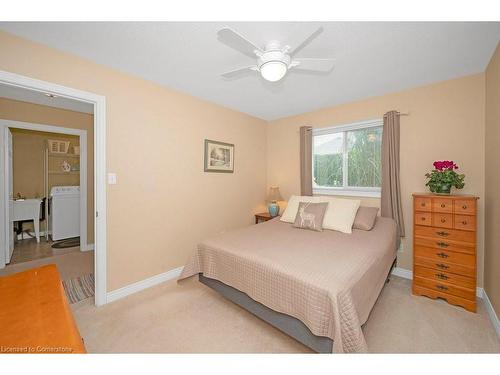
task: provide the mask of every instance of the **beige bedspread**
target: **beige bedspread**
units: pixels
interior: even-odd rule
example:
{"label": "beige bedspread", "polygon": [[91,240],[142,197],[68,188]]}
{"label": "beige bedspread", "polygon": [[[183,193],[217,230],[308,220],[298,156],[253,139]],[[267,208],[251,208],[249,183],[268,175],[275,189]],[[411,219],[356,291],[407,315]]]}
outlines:
{"label": "beige bedspread", "polygon": [[396,224],[392,219],[378,218],[375,226],[371,231],[353,230],[352,235],[330,230],[318,232],[294,228],[291,224],[282,222],[277,219],[219,235],[203,241],[184,268],[179,280],[201,273],[205,276],[222,282],[245,293],[253,299],[276,311],[290,315],[300,320],[317,336],[325,336],[334,340],[333,352],[366,352],[367,348],[361,327],[366,320],[384,284],[391,265],[396,255]]}

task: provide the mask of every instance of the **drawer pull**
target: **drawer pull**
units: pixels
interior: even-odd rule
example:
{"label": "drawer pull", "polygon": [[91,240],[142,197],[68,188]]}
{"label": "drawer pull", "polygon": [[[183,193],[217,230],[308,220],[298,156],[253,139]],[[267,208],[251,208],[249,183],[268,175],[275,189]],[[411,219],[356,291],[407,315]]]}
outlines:
{"label": "drawer pull", "polygon": [[448,265],[444,264],[440,263],[442,264],[436,264],[437,267],[441,269],[448,269],[449,267]]}
{"label": "drawer pull", "polygon": [[446,219],[445,218],[441,218],[441,223],[445,223],[446,221]]}
{"label": "drawer pull", "polygon": [[441,208],[445,208],[446,206],[443,202],[440,206]]}
{"label": "drawer pull", "polygon": [[449,246],[449,244],[442,242],[437,242],[437,244],[439,247],[443,247],[445,248]]}
{"label": "drawer pull", "polygon": [[439,253],[436,253],[436,255],[442,258],[448,258],[449,256],[449,255],[443,252]]}
{"label": "drawer pull", "polygon": [[436,285],[436,288],[440,290],[444,291],[448,290],[448,287],[441,285]]}
{"label": "drawer pull", "polygon": [[421,204],[422,207],[425,207],[425,203],[423,201]]}
{"label": "drawer pull", "polygon": [[421,221],[425,221],[427,219],[425,217],[421,217]]}
{"label": "drawer pull", "polygon": [[467,221],[463,220],[465,221],[462,221],[462,224],[465,225],[467,224]]}
{"label": "drawer pull", "polygon": [[441,232],[436,232],[437,235],[445,237],[449,235],[449,234],[448,232],[440,231]]}
{"label": "drawer pull", "polygon": [[437,275],[436,273],[436,277],[443,280],[447,280],[449,277],[442,273],[438,273]]}
{"label": "drawer pull", "polygon": [[466,210],[467,209],[467,205],[463,205],[462,208],[462,209]]}

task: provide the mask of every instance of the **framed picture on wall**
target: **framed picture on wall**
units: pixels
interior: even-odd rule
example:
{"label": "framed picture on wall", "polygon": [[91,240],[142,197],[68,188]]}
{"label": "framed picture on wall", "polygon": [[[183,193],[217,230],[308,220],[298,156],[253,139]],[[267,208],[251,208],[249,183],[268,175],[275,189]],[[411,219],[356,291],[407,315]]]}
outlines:
{"label": "framed picture on wall", "polygon": [[230,173],[234,173],[234,144],[232,144],[216,141],[205,139],[204,150],[204,171],[207,172]]}

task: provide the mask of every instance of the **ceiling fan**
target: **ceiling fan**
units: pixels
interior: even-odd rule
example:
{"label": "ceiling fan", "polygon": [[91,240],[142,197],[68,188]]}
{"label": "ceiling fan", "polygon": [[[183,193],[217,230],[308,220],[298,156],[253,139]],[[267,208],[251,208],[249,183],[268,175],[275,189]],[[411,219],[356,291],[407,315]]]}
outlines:
{"label": "ceiling fan", "polygon": [[223,78],[237,78],[251,71],[259,72],[264,79],[271,82],[276,82],[283,78],[289,70],[295,69],[299,69],[305,72],[320,72],[329,73],[333,68],[333,63],[334,59],[328,58],[296,58],[295,55],[315,38],[323,31],[323,27],[320,27],[308,37],[304,41],[294,48],[288,45],[282,45],[279,41],[273,40],[268,42],[264,49],[261,48],[230,28],[224,28],[218,31],[218,39],[222,42],[250,57],[256,59],[256,64],[240,68],[221,74]]}

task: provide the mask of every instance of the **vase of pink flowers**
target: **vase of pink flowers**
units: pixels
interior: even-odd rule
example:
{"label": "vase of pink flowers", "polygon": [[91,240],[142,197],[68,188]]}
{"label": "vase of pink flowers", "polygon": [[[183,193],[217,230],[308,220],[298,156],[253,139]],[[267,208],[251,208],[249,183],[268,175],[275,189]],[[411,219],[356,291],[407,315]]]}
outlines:
{"label": "vase of pink flowers", "polygon": [[431,192],[444,195],[450,194],[452,186],[458,189],[463,189],[465,184],[464,181],[465,175],[457,173],[458,166],[452,161],[436,161],[433,163],[434,169],[425,175],[428,180],[425,186],[429,186]]}

